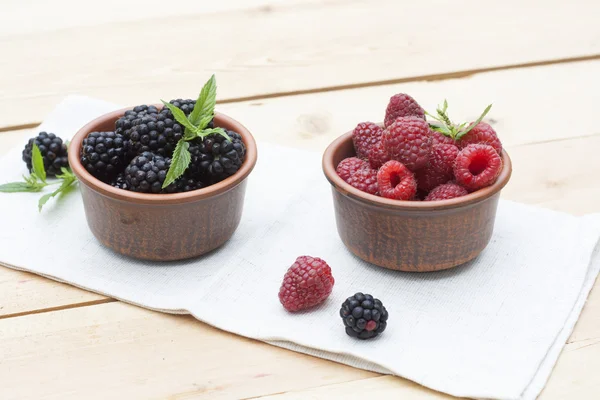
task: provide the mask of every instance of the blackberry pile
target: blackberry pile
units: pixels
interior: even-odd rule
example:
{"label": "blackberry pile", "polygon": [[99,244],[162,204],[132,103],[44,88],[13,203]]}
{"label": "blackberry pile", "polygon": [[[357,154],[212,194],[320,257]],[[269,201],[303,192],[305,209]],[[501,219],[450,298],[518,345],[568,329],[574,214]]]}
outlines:
{"label": "blackberry pile", "polygon": [[[80,157],[83,165],[91,174],[102,181],[120,189],[143,193],[172,193],[193,191],[216,183],[238,172],[245,159],[246,149],[241,137],[237,132],[226,130],[229,139],[220,134],[216,133],[190,141],[191,162],[184,174],[168,187],[162,188],[177,143],[182,139],[185,129],[174,117],[167,107],[160,109],[155,106],[141,105],[127,111],[116,121],[114,132],[92,132],[84,141]],[[174,99],[169,102],[188,115],[194,110],[195,100]],[[215,128],[212,120],[206,128]]]}
{"label": "blackberry pile", "polygon": [[22,158],[25,162],[30,172],[32,171],[32,152],[34,144],[37,145],[42,156],[46,175],[51,177],[61,173],[61,168],[65,168],[68,167],[68,158],[67,147],[60,137],[56,136],[54,133],[40,132],[35,138],[31,138],[26,145],[22,153]]}

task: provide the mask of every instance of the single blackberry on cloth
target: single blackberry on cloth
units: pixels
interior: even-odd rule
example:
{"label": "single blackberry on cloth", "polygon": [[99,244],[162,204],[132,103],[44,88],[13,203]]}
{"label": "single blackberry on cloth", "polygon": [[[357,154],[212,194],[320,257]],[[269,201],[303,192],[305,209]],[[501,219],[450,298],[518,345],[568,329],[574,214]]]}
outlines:
{"label": "single blackberry on cloth", "polygon": [[369,294],[364,294],[359,292],[348,298],[342,305],[340,311],[340,315],[343,321],[345,328],[347,334],[352,337],[364,340],[374,338],[383,332],[387,328],[388,312],[380,300],[375,298]]}
{"label": "single blackberry on cloth", "polygon": [[126,143],[122,135],[114,132],[91,132],[83,141],[80,156],[80,161],[87,171],[95,177],[107,183],[114,178],[125,169],[126,163]]}
{"label": "single blackberry on cloth", "polygon": [[191,161],[186,172],[190,176],[208,185],[216,183],[234,174],[239,170],[245,159],[246,153],[246,148],[239,133],[229,130],[225,130],[231,141],[220,134],[211,134],[203,138],[198,138],[191,142],[189,149],[191,156]]}
{"label": "single blackberry on cloth", "polygon": [[22,158],[31,173],[33,167],[32,162],[32,152],[34,144],[38,146],[43,159],[44,168],[47,176],[56,176],[57,174],[61,174],[61,168],[68,167],[68,156],[67,147],[60,137],[57,136],[53,133],[48,133],[44,131],[39,133],[36,137],[29,139],[22,153]]}
{"label": "single blackberry on cloth", "polygon": [[162,189],[171,160],[162,156],[149,152],[145,152],[140,155],[135,157],[126,168],[124,174],[125,181],[131,191],[143,193],[174,193],[177,189],[176,182]]}

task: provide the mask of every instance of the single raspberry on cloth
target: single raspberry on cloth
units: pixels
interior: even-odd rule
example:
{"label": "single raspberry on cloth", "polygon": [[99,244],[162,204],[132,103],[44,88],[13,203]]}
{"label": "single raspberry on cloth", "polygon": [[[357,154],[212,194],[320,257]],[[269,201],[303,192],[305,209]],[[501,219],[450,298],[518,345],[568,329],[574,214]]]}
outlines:
{"label": "single raspberry on cloth", "polygon": [[279,300],[286,310],[293,312],[313,307],[325,301],[332,291],[333,286],[335,282],[329,265],[323,260],[317,257],[305,256],[299,256],[288,270],[285,275],[279,291]]}

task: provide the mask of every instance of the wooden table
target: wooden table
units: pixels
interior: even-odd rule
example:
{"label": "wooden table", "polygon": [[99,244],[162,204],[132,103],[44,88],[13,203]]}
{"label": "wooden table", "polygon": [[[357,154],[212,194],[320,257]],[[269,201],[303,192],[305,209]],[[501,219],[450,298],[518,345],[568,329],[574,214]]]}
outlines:
{"label": "wooden table", "polygon": [[[4,0],[0,13],[0,152],[5,153],[9,145],[22,145],[56,103],[68,94],[80,93],[130,105],[177,97],[194,97],[202,83],[215,71],[219,84],[219,109],[244,122],[260,142],[272,142],[320,151],[334,138],[363,120],[381,121],[388,97],[397,92],[411,93],[430,111],[446,97],[458,119],[473,120],[489,101],[495,103],[489,117],[514,160],[514,175],[502,197],[580,215],[600,211],[600,130],[596,121],[600,97],[600,2],[594,0],[562,1],[507,0],[494,5],[476,0],[434,1],[304,0],[231,0],[210,2],[189,0],[155,2],[108,0],[93,2],[70,0]],[[30,274],[0,267],[0,399],[197,399],[260,398],[264,399],[397,398],[449,398],[403,379],[363,371],[238,337],[198,322],[191,317],[159,314]],[[600,289],[597,283],[541,397],[545,399],[599,399],[600,391]]]}

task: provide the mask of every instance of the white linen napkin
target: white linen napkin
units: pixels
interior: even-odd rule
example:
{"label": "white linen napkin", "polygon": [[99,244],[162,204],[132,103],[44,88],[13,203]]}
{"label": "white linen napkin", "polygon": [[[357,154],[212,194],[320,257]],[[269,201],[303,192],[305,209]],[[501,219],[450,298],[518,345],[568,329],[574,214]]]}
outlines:
{"label": "white linen napkin", "polygon": [[[577,319],[600,268],[600,214],[578,217],[506,201],[500,202],[493,239],[478,259],[452,270],[423,274],[388,271],[363,262],[346,250],[337,234],[329,185],[321,171],[319,154],[258,143],[260,160],[250,177],[242,222],[231,240],[223,248],[195,260],[163,263],[140,261],[123,257],[100,245],[87,227],[80,195],[76,190],[58,202],[50,201],[42,213],[37,212],[38,193],[0,194],[0,264],[41,275],[151,309],[173,313],[190,313],[200,320],[233,333],[269,342],[278,346],[370,370],[402,376],[439,391],[457,396],[499,399],[533,399],[540,393]],[[299,254],[322,257],[331,265],[336,282],[330,299],[312,311],[289,315],[278,302],[277,293],[284,273]],[[375,340],[359,341],[346,336],[338,311],[345,298],[359,291],[369,293],[382,300],[390,314],[387,330]],[[119,106],[75,95],[60,103],[39,129],[52,131],[67,139],[87,121]],[[25,171],[18,147],[0,160],[0,183],[17,180]]]}

